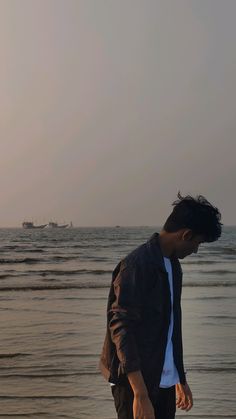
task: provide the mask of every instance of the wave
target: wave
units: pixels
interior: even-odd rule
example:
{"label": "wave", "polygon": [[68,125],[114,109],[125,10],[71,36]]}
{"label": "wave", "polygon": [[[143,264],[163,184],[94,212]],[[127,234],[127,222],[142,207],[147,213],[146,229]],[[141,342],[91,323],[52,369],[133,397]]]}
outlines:
{"label": "wave", "polygon": [[[213,413],[212,415],[208,415],[204,414],[205,415],[199,414],[192,414],[189,416],[190,418],[201,419],[228,419],[232,418],[235,419],[235,415],[233,414],[227,414],[227,416],[223,414],[221,414]],[[183,415],[178,415],[178,418],[181,419],[186,419],[186,415],[182,416]]]}
{"label": "wave", "polygon": [[207,315],[206,318],[215,319],[220,319],[218,320],[225,319],[231,319],[235,320],[236,318],[236,316],[226,315]]}
{"label": "wave", "polygon": [[[91,399],[95,399],[95,397],[91,396],[87,396],[77,395],[79,396],[73,395],[55,395],[49,396],[51,395],[46,396],[42,395],[38,396],[29,396],[21,395],[23,396],[9,395],[0,395],[0,400],[54,400],[52,401],[61,400],[68,399],[68,400],[72,399],[85,400]],[[3,416],[6,417],[6,415]]]}
{"label": "wave", "polygon": [[[215,265],[225,263],[225,259],[223,260],[218,260],[220,259],[214,260],[204,260],[204,258],[200,260],[189,260],[181,261],[181,266],[183,267],[187,265],[187,266],[192,265]],[[230,263],[229,261],[226,263]]]}
{"label": "wave", "polygon": [[219,373],[217,372],[228,373],[235,373],[236,371],[236,366],[231,366],[227,368],[223,367],[209,367],[196,366],[188,368],[188,371],[194,371],[203,373],[205,372],[209,373],[210,372],[215,373],[213,372]]}
{"label": "wave", "polygon": [[77,353],[79,354],[73,353],[57,353],[55,354],[48,354],[47,357],[89,357],[96,358],[100,356],[100,354],[98,353]]}
{"label": "wave", "polygon": [[183,287],[235,287],[236,285],[236,281],[222,281],[218,280],[220,281],[204,282],[183,282]]}
{"label": "wave", "polygon": [[213,275],[213,274],[217,275],[234,274],[236,273],[236,271],[229,270],[225,269],[217,269],[219,270],[215,269],[217,270],[206,271],[208,270],[199,270],[198,273],[201,274],[208,274]]}
{"label": "wave", "polygon": [[[33,285],[25,286],[18,286],[4,287],[0,287],[0,291],[24,291],[53,290],[57,290],[84,289],[105,289],[110,288],[110,284],[99,284],[91,283],[87,284],[83,283],[85,284],[71,284],[39,285],[31,286]],[[234,287],[236,286],[236,282],[228,282],[220,283],[216,282],[214,283],[188,283],[183,285],[186,287]]]}
{"label": "wave", "polygon": [[[78,259],[79,256],[50,256],[50,258],[49,259],[35,258],[30,257],[26,257],[22,259],[18,258],[12,259],[0,259],[0,264],[15,264],[24,263],[28,264],[43,263],[50,263],[54,261],[54,262],[63,261],[65,262],[71,260]],[[26,251],[23,252],[26,253]]]}
{"label": "wave", "polygon": [[17,253],[42,253],[46,251],[42,249],[31,249],[24,248],[16,250]]}
{"label": "wave", "polygon": [[107,261],[110,259],[107,257],[101,257],[95,256],[87,255],[83,257],[82,255],[82,257],[80,256],[83,260],[90,260],[98,262],[102,262]]}
{"label": "wave", "polygon": [[95,269],[96,270],[88,269],[66,270],[56,270],[52,269],[54,270],[36,270],[38,271],[32,270],[26,271],[22,273],[23,272],[19,272],[15,271],[16,270],[11,271],[16,273],[10,273],[10,271],[5,272],[7,273],[0,274],[0,279],[12,278],[16,278],[21,276],[25,276],[25,277],[33,275],[39,276],[43,277],[43,278],[51,275],[58,276],[62,276],[83,275],[105,275],[110,274],[113,272],[111,270]]}
{"label": "wave", "polygon": [[19,374],[15,373],[9,374],[1,374],[2,377],[7,378],[18,377],[35,379],[33,378],[38,378],[57,377],[77,376],[90,375],[98,375],[102,374],[98,371],[98,372],[93,371],[95,372],[73,372],[69,373],[65,372],[61,373],[47,373],[47,372],[40,374],[34,373],[36,374]]}
{"label": "wave", "polygon": [[26,263],[30,264],[42,262],[46,262],[44,261],[46,260],[34,258],[24,258],[22,259],[0,259],[0,264],[13,264]]}
{"label": "wave", "polygon": [[82,244],[70,245],[69,248],[87,249],[92,249],[92,248],[97,250],[98,249],[107,249],[107,248],[111,249],[111,247],[114,248],[123,248],[129,244],[125,243],[115,243],[112,241],[110,245],[109,243],[107,244],[98,243],[94,244],[91,243],[87,244]]}
{"label": "wave", "polygon": [[77,255],[75,256],[52,256],[50,260],[51,261],[63,261],[67,262],[66,261],[78,259],[81,256]]}
{"label": "wave", "polygon": [[[3,280],[9,278],[17,278],[25,276],[25,273],[20,273],[20,272],[13,274],[15,273],[10,273],[8,270],[7,273],[3,274],[0,274],[0,280]],[[15,272],[17,271],[12,271]]]}
{"label": "wave", "polygon": [[11,277],[16,277],[16,275],[8,274],[0,274],[0,280],[2,279],[13,278]]}
{"label": "wave", "polygon": [[235,297],[233,296],[227,296],[223,295],[225,296],[209,296],[205,297],[203,296],[199,297],[193,296],[195,297],[191,297],[185,298],[188,300],[194,300],[192,301],[200,300],[198,301],[207,300],[218,300],[235,299]]}
{"label": "wave", "polygon": [[28,271],[28,273],[32,273],[37,274],[43,277],[50,275],[62,276],[75,275],[85,275],[83,274],[97,275],[110,274],[113,272],[110,270],[101,270],[97,269],[93,270],[87,269],[78,269],[76,270],[55,270],[35,271]]}
{"label": "wave", "polygon": [[232,247],[209,247],[205,249],[208,252],[212,254],[219,254],[219,253],[232,255],[236,254],[236,248]]}
{"label": "wave", "polygon": [[[0,413],[0,417],[4,417],[2,418],[5,419],[9,417],[11,419],[17,417],[15,418],[19,418],[19,414],[17,413]],[[31,413],[21,413],[20,416],[22,418],[28,418],[33,419],[31,418],[36,417]],[[45,412],[41,412],[37,411],[37,419],[39,416],[45,418]],[[62,417],[61,415],[57,417],[65,418],[64,414]]]}
{"label": "wave", "polygon": [[0,248],[1,251],[5,249],[6,250],[14,250],[20,248],[22,248],[22,245],[7,245]]}
{"label": "wave", "polygon": [[0,359],[7,358],[21,357],[24,356],[29,356],[32,354],[24,353],[10,353],[8,354],[0,354]]}
{"label": "wave", "polygon": [[234,247],[221,247],[220,246],[219,251],[221,251],[226,254],[236,254],[236,248]]}
{"label": "wave", "polygon": [[104,284],[95,285],[95,284],[86,285],[84,284],[80,284],[76,285],[72,284],[67,284],[69,285],[50,285],[44,286],[46,285],[26,286],[20,286],[4,287],[0,287],[0,291],[28,291],[49,290],[61,290],[80,289],[99,289],[108,288],[108,286]]}

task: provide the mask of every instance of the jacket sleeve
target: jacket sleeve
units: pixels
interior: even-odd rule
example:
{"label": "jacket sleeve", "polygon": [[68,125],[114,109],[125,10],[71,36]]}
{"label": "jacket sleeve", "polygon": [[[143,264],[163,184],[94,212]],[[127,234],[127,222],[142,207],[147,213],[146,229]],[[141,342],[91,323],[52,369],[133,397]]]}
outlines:
{"label": "jacket sleeve", "polygon": [[140,314],[142,290],[142,276],[137,264],[134,262],[128,265],[123,260],[120,265],[120,268],[115,276],[113,283],[114,300],[108,310],[108,324],[111,335],[111,338],[116,347],[117,355],[120,362],[121,371],[126,374],[140,369],[140,360],[137,346],[135,338],[135,328],[137,328],[141,319]]}

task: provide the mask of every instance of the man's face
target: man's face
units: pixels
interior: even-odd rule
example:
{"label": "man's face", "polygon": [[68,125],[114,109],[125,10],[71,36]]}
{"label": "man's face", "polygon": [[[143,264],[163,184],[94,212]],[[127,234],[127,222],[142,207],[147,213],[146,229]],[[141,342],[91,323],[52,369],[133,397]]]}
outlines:
{"label": "man's face", "polygon": [[204,237],[201,235],[193,235],[192,231],[190,230],[186,230],[180,236],[177,242],[176,243],[176,256],[181,259],[185,258],[193,253],[197,253],[198,251],[199,245],[204,242]]}

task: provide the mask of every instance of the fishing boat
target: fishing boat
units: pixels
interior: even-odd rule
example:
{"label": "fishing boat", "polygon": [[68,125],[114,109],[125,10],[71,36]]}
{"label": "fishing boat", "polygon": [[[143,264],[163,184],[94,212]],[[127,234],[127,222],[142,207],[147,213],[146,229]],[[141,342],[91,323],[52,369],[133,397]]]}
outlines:
{"label": "fishing boat", "polygon": [[49,222],[48,224],[48,228],[56,229],[61,228],[67,228],[69,224],[58,225],[58,223],[54,222]]}
{"label": "fishing boat", "polygon": [[46,227],[47,225],[48,224],[39,225],[35,225],[33,224],[35,223],[26,221],[22,223],[22,227],[25,229],[42,229]]}

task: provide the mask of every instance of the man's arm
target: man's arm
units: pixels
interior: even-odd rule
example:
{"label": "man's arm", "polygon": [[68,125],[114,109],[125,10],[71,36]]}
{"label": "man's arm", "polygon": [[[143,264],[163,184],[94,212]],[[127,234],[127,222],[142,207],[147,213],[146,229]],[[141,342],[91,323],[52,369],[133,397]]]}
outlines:
{"label": "man's arm", "polygon": [[133,417],[143,419],[141,418],[155,419],[155,415],[153,406],[149,398],[148,392],[144,381],[143,378],[141,371],[136,371],[128,374],[128,379],[131,386],[134,394],[133,409]]}
{"label": "man's arm", "polygon": [[143,296],[143,286],[141,272],[137,265],[127,266],[122,266],[113,283],[115,299],[108,313],[108,322],[111,334],[111,340],[115,343],[118,357],[121,364],[122,371],[126,373],[134,394],[133,409],[133,417],[155,419],[154,410],[151,402],[149,398],[147,388],[140,369],[141,367],[134,332],[140,320],[140,309]]}
{"label": "man's arm", "polygon": [[142,373],[139,369],[138,371],[132,372],[128,374],[127,375],[128,379],[133,391],[134,395],[141,398],[144,398],[148,396],[148,393],[146,385],[143,379]]}
{"label": "man's arm", "polygon": [[131,372],[140,370],[141,368],[139,355],[135,338],[135,329],[138,325],[141,319],[140,314],[140,310],[143,292],[142,285],[142,279],[137,264],[131,264],[127,265],[126,261],[122,261],[118,272],[113,282],[114,300],[107,312],[108,322],[112,340],[116,347],[117,355],[120,362],[122,372],[126,374]]}

